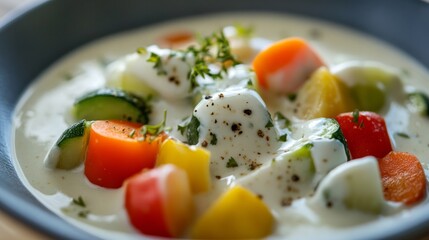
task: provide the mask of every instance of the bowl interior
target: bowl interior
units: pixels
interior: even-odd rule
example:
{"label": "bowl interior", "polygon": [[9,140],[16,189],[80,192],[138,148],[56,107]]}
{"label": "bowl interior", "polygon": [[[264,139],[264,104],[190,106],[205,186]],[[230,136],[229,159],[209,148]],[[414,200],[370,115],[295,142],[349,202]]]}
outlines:
{"label": "bowl interior", "polygon": [[[215,2],[199,1],[173,1],[163,0],[151,1],[129,0],[125,1],[105,0],[66,0],[64,1],[40,1],[16,12],[0,23],[0,156],[3,165],[0,169],[0,206],[6,211],[32,226],[54,237],[75,239],[90,238],[87,234],[66,223],[45,209],[24,187],[20,182],[11,163],[11,124],[11,116],[15,105],[25,89],[39,74],[57,59],[83,44],[106,35],[123,31],[166,20],[188,16],[225,11],[267,11],[291,13],[336,22],[370,34],[393,44],[406,52],[429,68],[429,49],[427,45],[429,38],[427,27],[429,23],[429,5],[421,1],[408,1],[388,0],[374,1],[368,0],[354,1],[332,0],[328,1],[304,0],[277,1],[273,0],[237,0],[233,1],[219,0]],[[395,237],[418,235],[423,232],[422,225],[416,222],[414,229],[408,229]]]}

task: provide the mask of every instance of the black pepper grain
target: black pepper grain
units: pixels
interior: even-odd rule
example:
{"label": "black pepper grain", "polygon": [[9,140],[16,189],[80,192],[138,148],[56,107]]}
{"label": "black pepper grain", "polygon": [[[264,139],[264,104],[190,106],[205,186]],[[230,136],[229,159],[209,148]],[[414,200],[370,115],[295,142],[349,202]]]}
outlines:
{"label": "black pepper grain", "polygon": [[243,110],[244,114],[249,115],[249,117],[252,113],[252,110],[248,109],[244,109],[246,110]]}

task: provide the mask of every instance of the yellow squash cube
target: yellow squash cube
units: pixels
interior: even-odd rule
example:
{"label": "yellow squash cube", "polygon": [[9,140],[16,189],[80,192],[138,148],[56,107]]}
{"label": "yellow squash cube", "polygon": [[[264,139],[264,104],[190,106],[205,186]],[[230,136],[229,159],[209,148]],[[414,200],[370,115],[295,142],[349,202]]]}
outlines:
{"label": "yellow squash cube", "polygon": [[353,111],[356,107],[354,100],[347,85],[330,73],[326,67],[322,67],[317,70],[305,84],[300,88],[296,101],[296,112],[298,117],[302,119],[310,119],[322,117],[332,118],[341,113]]}
{"label": "yellow squash cube", "polygon": [[157,159],[156,165],[158,166],[164,164],[173,164],[182,169],[186,172],[190,181],[191,189],[193,193],[197,193],[204,192],[209,190],[211,186],[210,169],[210,152],[202,148],[187,145],[178,141],[172,139],[168,139],[161,145]]}
{"label": "yellow squash cube", "polygon": [[248,190],[240,186],[235,186],[226,192],[199,218],[194,226],[191,230],[191,238],[200,239],[249,239],[262,238],[268,236],[273,231],[274,219],[270,210],[260,198]]}

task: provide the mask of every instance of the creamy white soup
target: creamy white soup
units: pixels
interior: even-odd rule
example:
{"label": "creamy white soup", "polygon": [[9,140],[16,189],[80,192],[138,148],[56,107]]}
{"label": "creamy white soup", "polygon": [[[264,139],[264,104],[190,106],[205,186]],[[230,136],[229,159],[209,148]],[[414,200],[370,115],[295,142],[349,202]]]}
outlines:
{"label": "creamy white soup", "polygon": [[[152,111],[149,116],[149,124],[158,124],[167,111],[166,126],[172,127],[169,136],[184,142],[191,141],[180,130],[184,120],[192,116],[199,121],[198,134],[193,145],[210,152],[210,190],[192,195],[195,210],[191,222],[178,237],[188,237],[193,225],[222,194],[235,186],[241,186],[257,195],[272,215],[274,223],[268,237],[286,237],[291,239],[314,238],[341,238],[376,233],[379,229],[408,221],[419,207],[426,202],[426,197],[410,205],[384,199],[377,159],[370,157],[349,161],[347,146],[327,128],[339,125],[330,118],[301,119],[296,101],[303,102],[300,87],[285,95],[260,89],[252,65],[253,58],[276,42],[289,37],[303,38],[324,62],[325,70],[342,81],[345,88],[353,88],[359,81],[360,68],[376,68],[388,73],[389,83],[367,100],[372,107],[377,101],[382,101],[376,111],[385,120],[393,151],[412,153],[419,159],[425,174],[428,168],[429,144],[429,118],[416,110],[407,96],[411,93],[428,88],[429,72],[412,58],[385,43],[371,37],[334,24],[295,16],[266,13],[230,13],[171,21],[96,40],[74,51],[61,59],[39,76],[25,92],[15,110],[13,118],[13,141],[15,153],[14,163],[19,176],[26,187],[44,206],[72,224],[104,239],[130,238],[137,239],[145,236],[130,224],[124,205],[124,186],[116,189],[104,188],[90,182],[85,175],[83,163],[70,170],[57,169],[49,165],[49,157],[52,147],[64,131],[77,121],[71,110],[76,99],[91,91],[106,87],[116,87],[118,79],[129,73],[137,81],[142,81],[149,91],[157,96],[151,100]],[[193,63],[193,56],[178,52],[172,57],[174,51],[157,45],[162,37],[173,33],[190,32],[205,36],[217,31],[223,31],[233,50],[246,52],[243,63],[229,67],[219,80],[199,77],[200,93],[190,92],[192,83],[187,77]],[[148,59],[151,52],[166,60],[163,66],[167,74],[161,74]],[[234,36],[237,24],[253,29],[250,36]],[[235,38],[245,38],[244,50],[234,44]],[[175,75],[175,79],[165,80],[172,71]],[[371,196],[367,200],[361,196]]]}

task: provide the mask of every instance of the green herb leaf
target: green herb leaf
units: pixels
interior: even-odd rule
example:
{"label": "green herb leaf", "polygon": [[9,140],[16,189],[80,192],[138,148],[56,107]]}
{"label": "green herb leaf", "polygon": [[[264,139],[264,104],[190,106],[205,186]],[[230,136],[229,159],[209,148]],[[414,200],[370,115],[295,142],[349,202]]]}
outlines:
{"label": "green herb leaf", "polygon": [[217,144],[217,138],[216,134],[210,133],[211,137],[212,135],[212,140],[211,138],[210,144],[215,145]]}
{"label": "green herb leaf", "polygon": [[72,203],[79,206],[84,207],[86,207],[86,204],[81,196],[80,195],[77,199],[73,198]]}
{"label": "green herb leaf", "polygon": [[147,135],[150,135],[151,139],[152,140],[156,138],[157,136],[163,132],[167,132],[172,129],[171,128],[166,126],[167,111],[164,111],[164,115],[163,120],[159,123],[155,125],[144,125],[141,130],[141,135],[142,133],[143,139],[141,140],[145,140]]}
{"label": "green herb leaf", "polygon": [[278,141],[285,142],[287,141],[287,134],[284,134],[279,137]]}
{"label": "green herb leaf", "polygon": [[193,145],[197,144],[199,139],[199,132],[198,127],[199,129],[200,124],[199,120],[194,116],[193,115],[188,125],[187,124],[186,135],[188,142],[188,144]]}
{"label": "green herb leaf", "polygon": [[292,102],[296,100],[297,96],[297,94],[288,94],[287,97],[289,100],[290,101]]}
{"label": "green herb leaf", "polygon": [[270,128],[274,126],[272,121],[270,120],[272,119],[268,120],[267,125],[266,123],[265,128]]}
{"label": "green herb leaf", "polygon": [[78,216],[82,218],[87,218],[87,217],[90,212],[89,210],[82,210],[84,211],[79,211]]}
{"label": "green herb leaf", "polygon": [[288,128],[288,130],[291,126],[291,121],[281,113],[280,112],[276,112],[274,116],[274,120],[278,122],[282,121],[285,123],[279,127],[283,128]]}
{"label": "green herb leaf", "polygon": [[359,122],[359,110],[357,109],[355,109],[352,114],[353,120],[352,118],[352,122],[356,123],[357,125]]}
{"label": "green herb leaf", "polygon": [[155,63],[153,68],[157,70],[157,74],[160,75],[166,75],[167,73],[165,69],[164,68],[161,57],[158,54],[151,52],[149,58],[148,57],[147,62]]}
{"label": "green herb leaf", "polygon": [[231,168],[238,167],[238,165],[236,161],[232,156],[228,161],[226,165],[227,168]]}
{"label": "green herb leaf", "polygon": [[397,136],[408,139],[411,137],[407,134],[402,132],[400,132],[396,133]]}
{"label": "green herb leaf", "polygon": [[135,134],[136,130],[135,132],[135,128],[134,130],[133,128],[129,135],[129,138],[133,138]]}
{"label": "green herb leaf", "polygon": [[141,55],[147,54],[147,52],[146,48],[140,47],[136,50],[138,54],[143,54]]}
{"label": "green herb leaf", "polygon": [[[191,83],[191,87],[190,91],[199,86],[197,79],[198,76],[204,77],[208,76],[214,79],[219,79],[222,77],[222,73],[226,73],[228,68],[236,65],[241,63],[232,55],[228,39],[224,35],[222,30],[218,34],[216,32],[209,36],[203,38],[199,37],[199,44],[196,46],[191,46],[186,50],[182,52],[184,57],[190,54],[194,56],[195,62],[191,69],[188,73],[188,78]],[[221,71],[219,72],[214,72],[210,70],[209,65],[210,64],[220,65]],[[214,54],[212,50],[216,50]]]}
{"label": "green herb leaf", "polygon": [[237,36],[245,38],[250,38],[252,36],[253,32],[253,28],[251,27],[244,27],[243,25],[239,24],[234,24],[234,27],[237,33]]}

